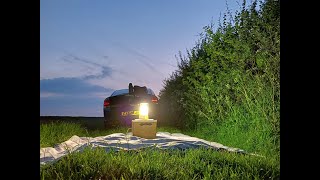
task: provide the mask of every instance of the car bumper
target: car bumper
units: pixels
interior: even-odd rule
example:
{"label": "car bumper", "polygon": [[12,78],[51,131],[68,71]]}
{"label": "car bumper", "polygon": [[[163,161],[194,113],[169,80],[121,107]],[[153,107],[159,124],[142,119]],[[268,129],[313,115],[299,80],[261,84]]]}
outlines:
{"label": "car bumper", "polygon": [[[139,115],[131,115],[123,116],[122,117],[121,112],[138,111],[139,111],[138,107],[130,106],[126,106],[128,107],[118,107],[104,108],[104,116],[105,122],[112,122],[127,126],[131,126],[132,122],[132,120],[140,118],[139,117]],[[155,105],[149,105],[149,119],[157,119],[157,110]]]}

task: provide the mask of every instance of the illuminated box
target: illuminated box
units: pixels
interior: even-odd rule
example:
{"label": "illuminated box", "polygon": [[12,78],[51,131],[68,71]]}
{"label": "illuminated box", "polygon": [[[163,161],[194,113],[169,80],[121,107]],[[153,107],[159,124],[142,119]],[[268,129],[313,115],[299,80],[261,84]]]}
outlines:
{"label": "illuminated box", "polygon": [[152,139],[156,138],[156,132],[157,124],[157,120],[149,119],[134,119],[136,120],[132,120],[132,135],[148,139]]}

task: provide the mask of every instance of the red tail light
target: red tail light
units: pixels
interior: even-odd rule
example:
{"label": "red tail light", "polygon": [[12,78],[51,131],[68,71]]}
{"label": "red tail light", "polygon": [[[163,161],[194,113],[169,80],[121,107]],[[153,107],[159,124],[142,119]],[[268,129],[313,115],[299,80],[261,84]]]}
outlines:
{"label": "red tail light", "polygon": [[105,100],[104,101],[104,107],[106,107],[110,105],[110,101],[111,100],[107,99]]}
{"label": "red tail light", "polygon": [[153,103],[157,103],[158,102],[158,98],[156,96],[152,96],[152,101]]}

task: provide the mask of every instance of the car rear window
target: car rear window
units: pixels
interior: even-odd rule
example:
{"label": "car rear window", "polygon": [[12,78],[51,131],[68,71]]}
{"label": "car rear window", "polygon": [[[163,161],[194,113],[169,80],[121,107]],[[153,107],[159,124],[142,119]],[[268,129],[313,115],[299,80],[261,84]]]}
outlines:
{"label": "car rear window", "polygon": [[[111,96],[115,96],[129,94],[129,90],[127,89],[119,89],[121,90],[117,90],[112,93]],[[147,91],[149,95],[155,95],[153,91],[151,89],[147,88]]]}
{"label": "car rear window", "polygon": [[148,94],[151,95],[155,95],[153,91],[151,89],[147,88]]}
{"label": "car rear window", "polygon": [[127,89],[120,89],[122,90],[117,90],[112,93],[111,96],[115,96],[127,94],[129,93],[129,90]]}

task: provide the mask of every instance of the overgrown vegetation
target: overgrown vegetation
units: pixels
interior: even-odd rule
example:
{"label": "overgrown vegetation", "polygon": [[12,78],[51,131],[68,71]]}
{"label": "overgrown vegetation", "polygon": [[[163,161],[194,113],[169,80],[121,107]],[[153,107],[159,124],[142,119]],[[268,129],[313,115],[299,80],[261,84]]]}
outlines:
{"label": "overgrown vegetation", "polygon": [[267,0],[258,4],[255,0],[248,6],[243,0],[242,9],[236,13],[234,17],[229,12],[225,13],[221,23],[216,27],[212,24],[205,27],[200,39],[195,47],[188,51],[186,56],[179,55],[178,69],[169,78],[164,81],[164,87],[160,92],[160,98],[159,102],[163,113],[167,116],[162,119],[174,122],[179,127],[187,131],[191,131],[201,136],[207,136],[223,144],[270,155],[279,154],[280,134],[280,1]]}

